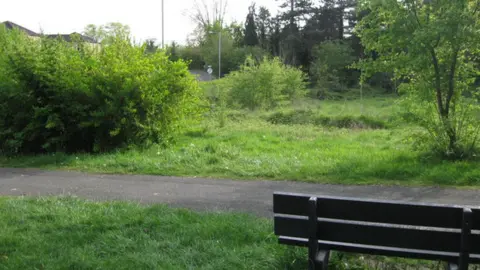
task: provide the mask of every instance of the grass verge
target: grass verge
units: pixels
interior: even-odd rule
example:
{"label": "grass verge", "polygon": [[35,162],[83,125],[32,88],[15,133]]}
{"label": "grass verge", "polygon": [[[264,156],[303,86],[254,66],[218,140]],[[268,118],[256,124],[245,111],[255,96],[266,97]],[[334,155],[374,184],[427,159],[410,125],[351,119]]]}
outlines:
{"label": "grass verge", "polygon": [[214,116],[200,126],[195,126],[177,138],[177,143],[170,148],[155,147],[139,150],[127,150],[95,155],[86,154],[68,155],[62,153],[36,156],[0,157],[0,167],[34,167],[48,169],[63,169],[107,173],[210,177],[254,180],[259,179],[289,180],[322,183],[355,184],[408,185],[429,185],[474,187],[480,185],[480,163],[476,161],[448,162],[426,157],[422,152],[411,147],[419,128],[396,122],[395,111],[398,109],[393,98],[369,99],[359,105],[359,101],[335,101],[315,103],[305,103],[298,106],[335,119],[347,115],[364,115],[370,119],[376,119],[388,123],[387,128],[381,129],[345,128],[328,127],[310,124],[271,124],[266,120],[271,113],[230,111],[226,114],[227,124],[220,128]]}
{"label": "grass verge", "polygon": [[98,203],[69,198],[50,198],[28,199],[0,198],[0,269],[305,269],[306,251],[278,246],[270,221],[239,214],[195,213],[187,210],[173,209],[161,205],[143,206],[131,203],[116,202]]}
{"label": "grass verge", "polygon": [[[243,214],[225,213],[197,213],[187,210],[169,208],[163,205],[142,205],[124,202],[92,202],[69,197],[31,198],[22,198],[0,197],[0,265],[0,269],[160,269],[307,269],[307,248],[294,248],[278,244],[271,221]],[[329,269],[336,270],[399,269],[443,269],[441,263],[407,260],[395,258],[366,256],[332,252]]]}

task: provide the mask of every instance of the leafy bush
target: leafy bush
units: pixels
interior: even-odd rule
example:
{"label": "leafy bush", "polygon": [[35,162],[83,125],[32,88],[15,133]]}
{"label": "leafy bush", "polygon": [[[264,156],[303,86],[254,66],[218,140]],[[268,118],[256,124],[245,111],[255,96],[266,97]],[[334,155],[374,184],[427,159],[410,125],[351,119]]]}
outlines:
{"label": "leafy bush", "polygon": [[305,74],[296,68],[286,66],[277,58],[270,60],[266,58],[260,63],[256,64],[255,60],[249,57],[239,71],[233,72],[227,76],[227,86],[229,89],[229,101],[230,105],[237,105],[242,108],[255,109],[271,109],[286,101],[293,101],[300,97],[304,96],[306,92]]}
{"label": "leafy bush", "polygon": [[282,112],[277,112],[271,115],[267,119],[267,121],[273,124],[282,124],[286,125],[299,124],[303,125],[308,124],[323,126],[327,127],[344,128],[360,128],[381,129],[386,128],[386,123],[380,120],[369,117],[364,115],[358,116],[344,116],[334,117],[322,115],[317,115],[309,110],[294,110],[296,111]]}
{"label": "leafy bush", "polygon": [[351,45],[343,41],[326,41],[318,45],[314,50],[314,60],[310,69],[310,73],[316,87],[312,95],[317,98],[323,98],[333,93],[341,93],[347,91],[349,87],[354,86],[358,81],[358,76],[355,71],[348,68],[356,60]]}
{"label": "leafy bush", "polygon": [[7,153],[16,153],[66,151],[70,152],[83,151],[89,152],[104,151],[127,145],[142,145],[150,143],[165,143],[170,140],[186,115],[195,114],[199,88],[194,78],[189,74],[186,62],[171,62],[163,52],[145,55],[144,48],[133,46],[128,40],[116,39],[111,45],[96,49],[92,49],[79,41],[68,43],[60,39],[56,40],[46,39],[32,40],[19,32],[0,29],[0,77],[0,151]]}
{"label": "leafy bush", "polygon": [[[404,121],[418,125],[423,128],[423,132],[413,132],[414,144],[415,148],[422,151],[428,156],[439,157],[446,160],[452,160],[473,159],[477,158],[479,150],[477,145],[480,138],[480,107],[477,101],[470,98],[458,97],[456,103],[456,112],[449,117],[447,125],[438,117],[435,106],[431,103],[424,101],[422,102],[420,98],[413,95],[416,94],[411,92],[402,99],[402,104],[406,111],[401,115]],[[456,142],[452,145],[449,136],[450,132],[446,129],[451,126],[455,132],[455,136]],[[410,85],[402,85],[400,90],[405,91]]]}

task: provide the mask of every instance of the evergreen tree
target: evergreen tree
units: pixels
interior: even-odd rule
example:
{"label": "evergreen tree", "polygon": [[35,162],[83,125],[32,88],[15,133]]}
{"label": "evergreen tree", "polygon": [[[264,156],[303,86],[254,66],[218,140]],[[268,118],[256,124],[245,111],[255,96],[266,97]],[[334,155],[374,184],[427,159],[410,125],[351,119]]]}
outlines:
{"label": "evergreen tree", "polygon": [[271,20],[271,15],[268,9],[264,6],[260,7],[259,12],[256,18],[257,18],[258,31],[259,43],[261,47],[265,50],[269,50],[270,46],[269,41],[268,41],[271,34],[271,27],[272,29]]}
{"label": "evergreen tree", "polygon": [[303,44],[303,39],[302,39],[299,25],[302,25],[305,21],[312,9],[312,4],[311,0],[276,0],[278,1],[282,1],[280,8],[283,9],[279,16],[280,21],[285,25],[282,31],[281,52],[280,54],[286,64],[297,66],[301,65],[304,51]]}
{"label": "evergreen tree", "polygon": [[245,28],[244,44],[247,46],[255,46],[259,45],[259,41],[257,33],[257,29],[255,21],[255,6],[253,3],[249,8],[249,12],[246,19]]}

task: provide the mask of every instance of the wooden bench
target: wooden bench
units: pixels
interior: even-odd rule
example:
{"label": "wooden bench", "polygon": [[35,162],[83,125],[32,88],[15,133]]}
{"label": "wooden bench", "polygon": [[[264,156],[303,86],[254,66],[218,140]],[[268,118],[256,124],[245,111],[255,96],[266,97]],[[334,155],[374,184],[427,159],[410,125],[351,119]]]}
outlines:
{"label": "wooden bench", "polygon": [[448,262],[448,269],[456,269],[467,270],[469,264],[480,264],[480,209],[468,207],[359,199],[324,196],[311,196],[302,194],[282,193],[275,192],[273,200],[274,222],[274,230],[281,244],[308,247],[309,269],[327,269],[330,250],[367,254],[441,261]]}

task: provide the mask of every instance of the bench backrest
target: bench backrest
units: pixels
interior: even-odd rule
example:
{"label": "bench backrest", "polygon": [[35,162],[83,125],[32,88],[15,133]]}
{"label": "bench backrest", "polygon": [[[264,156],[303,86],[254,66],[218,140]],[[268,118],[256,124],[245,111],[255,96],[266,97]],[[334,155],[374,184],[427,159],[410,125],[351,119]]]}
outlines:
{"label": "bench backrest", "polygon": [[275,234],[280,236],[280,242],[288,244],[304,246],[308,246],[308,239],[315,234],[321,248],[351,252],[447,261],[457,262],[462,254],[469,262],[480,262],[480,233],[475,230],[480,230],[480,209],[468,207],[372,200],[324,196],[313,196],[301,194],[283,193],[274,193],[274,224]]}

